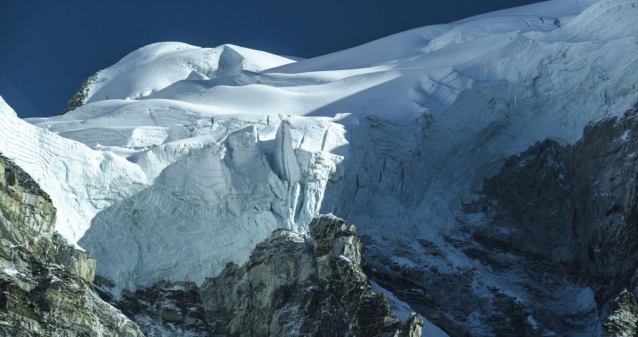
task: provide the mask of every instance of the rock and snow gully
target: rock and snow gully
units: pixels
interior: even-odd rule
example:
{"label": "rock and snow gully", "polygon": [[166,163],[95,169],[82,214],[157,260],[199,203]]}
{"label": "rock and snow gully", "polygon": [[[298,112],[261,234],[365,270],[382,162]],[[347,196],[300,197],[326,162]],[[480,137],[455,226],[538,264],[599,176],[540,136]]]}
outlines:
{"label": "rock and snow gully", "polygon": [[[554,0],[473,17],[449,24],[419,28],[336,53],[299,61],[232,45],[206,49],[170,41],[141,48],[86,80],[62,116],[22,120],[0,99],[0,151],[45,191],[56,210],[54,244],[30,245],[30,234],[1,219],[12,245],[23,245],[41,263],[65,266],[31,277],[29,283],[17,283],[16,275],[30,275],[21,250],[0,274],[5,298],[22,298],[31,283],[45,290],[46,276],[65,272],[64,285],[78,284],[101,312],[109,312],[99,329],[155,336],[172,335],[415,336],[549,336],[636,336],[638,317],[636,180],[638,75],[638,3],[634,0]],[[95,271],[94,291],[133,321],[118,315],[87,286]],[[21,221],[30,229],[34,221],[11,218],[11,224]],[[62,253],[50,253],[67,240]],[[78,295],[61,291],[60,299]],[[41,297],[29,300],[41,306]]]}

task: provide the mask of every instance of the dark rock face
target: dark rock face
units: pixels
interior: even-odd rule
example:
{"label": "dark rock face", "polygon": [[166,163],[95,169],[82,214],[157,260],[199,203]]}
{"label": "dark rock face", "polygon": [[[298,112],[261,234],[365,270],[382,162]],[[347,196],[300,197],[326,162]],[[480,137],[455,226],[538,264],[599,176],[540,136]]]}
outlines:
{"label": "dark rock face", "polygon": [[550,140],[538,144],[516,157],[509,159],[499,175],[486,182],[484,189],[485,197],[476,204],[492,218],[492,227],[474,231],[473,236],[479,241],[490,238],[494,244],[508,245],[520,251],[519,255],[531,254],[553,266],[553,270],[562,270],[565,281],[592,288],[602,322],[602,334],[618,336],[636,336],[635,296],[638,289],[638,279],[635,275],[638,267],[638,208],[636,171],[638,156],[638,110],[630,110],[621,118],[610,118],[587,127],[581,140],[572,146],[564,147]]}
{"label": "dark rock face", "polygon": [[89,88],[91,84],[97,83],[98,79],[99,71],[83,81],[80,87],[74,96],[70,99],[65,108],[60,114],[63,115],[70,111],[85,105],[88,98]]}
{"label": "dark rock face", "polygon": [[49,198],[27,174],[8,160],[0,155],[0,186],[0,335],[5,336],[143,336],[138,327],[115,309],[101,300],[91,287],[95,270],[95,262],[88,253],[80,251],[69,245],[54,230],[56,212]]}
{"label": "dark rock face", "polygon": [[[142,330],[148,336],[206,336],[210,334],[211,330],[206,320],[199,288],[193,282],[180,282],[176,283],[160,282],[150,288],[139,290],[135,292],[124,291],[121,299],[117,302],[126,316],[134,318]],[[108,287],[108,281],[99,278],[95,281],[101,288]],[[112,300],[106,293],[102,293],[104,300]]]}
{"label": "dark rock face", "polygon": [[[486,181],[476,201],[465,204],[465,215],[457,219],[458,231],[446,237],[443,244],[420,240],[418,253],[400,247],[400,242],[381,242],[379,238],[372,238],[363,251],[366,272],[374,280],[451,335],[491,336],[496,335],[512,336],[569,335],[575,333],[596,336],[638,336],[638,318],[635,298],[638,294],[638,210],[637,190],[638,130],[638,108],[625,113],[623,117],[606,119],[588,126],[584,131],[582,139],[573,145],[564,146],[550,139],[540,142],[519,155],[508,158],[497,175]],[[452,266],[447,256],[452,250],[473,261],[471,266]],[[396,257],[415,260],[415,266],[400,265],[395,262]]]}
{"label": "dark rock face", "polygon": [[[638,110],[630,110],[620,119],[607,119],[586,128],[582,139],[572,146],[563,147],[552,141],[546,141],[535,146],[518,157],[508,160],[502,174],[487,182],[485,188],[486,199],[491,203],[486,207],[491,215],[510,220],[505,222],[513,225],[510,234],[496,238],[502,242],[508,242],[525,252],[540,255],[564,268],[567,278],[578,284],[590,287],[594,292],[600,315],[603,319],[603,332],[611,335],[636,336],[635,303],[634,296],[638,294],[638,279],[635,275],[638,267],[638,208],[636,171],[638,156]],[[616,322],[619,310],[632,318],[619,325],[610,322]]]}
{"label": "dark rock face", "polygon": [[[314,220],[310,226],[311,239],[287,230],[276,230],[271,237],[258,245],[252,253],[249,261],[242,268],[230,263],[218,277],[208,279],[199,289],[192,284],[174,284],[160,283],[151,288],[123,295],[123,299],[116,303],[128,315],[138,322],[149,336],[160,336],[162,331],[172,335],[187,334],[202,336],[420,336],[423,321],[419,315],[413,314],[405,324],[396,317],[383,294],[372,290],[360,266],[361,258],[361,242],[353,226],[333,216],[324,216]],[[142,322],[154,322],[147,325]]]}
{"label": "dark rock face", "polygon": [[638,321],[638,304],[635,297],[625,290],[609,307],[608,314],[604,319],[602,323],[605,332],[607,336],[627,337],[636,335],[636,328]]}

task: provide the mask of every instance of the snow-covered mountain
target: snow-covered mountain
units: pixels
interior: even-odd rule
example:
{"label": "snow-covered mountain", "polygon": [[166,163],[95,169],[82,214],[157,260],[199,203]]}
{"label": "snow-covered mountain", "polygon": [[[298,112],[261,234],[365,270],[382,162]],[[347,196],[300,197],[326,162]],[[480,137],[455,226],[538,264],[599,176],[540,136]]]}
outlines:
{"label": "snow-covered mountain", "polygon": [[[330,212],[354,224],[364,237],[373,280],[393,296],[395,307],[411,307],[451,334],[489,335],[524,331],[538,335],[564,334],[599,335],[609,299],[619,294],[600,295],[587,279],[561,281],[558,272],[548,271],[551,286],[533,278],[541,274],[521,274],[528,252],[546,263],[572,265],[589,241],[581,235],[565,236],[563,244],[547,245],[534,238],[520,247],[511,268],[499,270],[486,258],[496,249],[486,243],[473,247],[477,231],[495,227],[491,213],[467,208],[482,203],[486,181],[501,175],[513,158],[548,138],[567,149],[581,140],[587,125],[620,116],[638,101],[638,2],[634,0],[556,0],[487,14],[452,23],[414,29],[344,51],[300,61],[231,45],[205,49],[181,43],[158,43],[137,50],[85,81],[68,112],[61,116],[20,120],[7,104],[0,101],[0,150],[37,180],[59,210],[56,230],[71,242],[90,252],[98,262],[97,274],[111,283],[110,292],[118,298],[123,290],[145,289],[161,281],[191,281],[200,287],[207,278],[218,276],[230,261],[240,265],[248,261],[252,250],[276,229],[283,228],[306,235],[313,217]],[[498,232],[486,234],[491,240],[516,241],[517,227],[502,219]],[[520,330],[497,330],[494,321],[506,319]],[[400,284],[402,272],[419,274],[419,282]],[[542,287],[558,289],[551,299],[538,295]]]}

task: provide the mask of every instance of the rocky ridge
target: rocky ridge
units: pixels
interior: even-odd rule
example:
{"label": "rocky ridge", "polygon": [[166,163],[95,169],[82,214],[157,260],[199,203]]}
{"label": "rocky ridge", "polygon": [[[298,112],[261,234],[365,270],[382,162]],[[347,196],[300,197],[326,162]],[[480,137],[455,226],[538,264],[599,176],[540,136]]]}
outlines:
{"label": "rocky ridge", "polygon": [[84,105],[85,105],[89,97],[90,86],[98,81],[98,77],[100,72],[99,71],[82,82],[79,89],[69,101],[64,110],[60,113],[63,115]]}
{"label": "rocky ridge", "polygon": [[96,263],[89,254],[70,246],[61,236],[54,232],[56,210],[53,206],[50,199],[26,173],[0,154],[0,336],[143,336],[138,326],[114,308],[101,300],[90,284],[94,280]]}
{"label": "rocky ridge", "polygon": [[[421,336],[422,318],[415,313],[404,323],[394,314],[384,294],[372,290],[361,267],[361,243],[354,226],[329,215],[316,218],[310,225],[310,238],[286,229],[275,230],[269,239],[257,245],[248,262],[240,267],[231,262],[219,276],[207,279],[200,288],[190,282],[173,283],[161,282],[149,288],[123,293],[122,299],[111,299],[112,303],[138,323],[149,336],[174,335],[199,336],[415,336]],[[98,289],[108,290],[108,280],[98,279]]]}

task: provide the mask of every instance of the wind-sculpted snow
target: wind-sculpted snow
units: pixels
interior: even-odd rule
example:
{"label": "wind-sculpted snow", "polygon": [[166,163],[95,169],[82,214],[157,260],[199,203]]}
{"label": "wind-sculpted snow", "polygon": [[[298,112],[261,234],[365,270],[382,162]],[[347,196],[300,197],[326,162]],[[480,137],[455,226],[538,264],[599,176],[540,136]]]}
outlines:
{"label": "wind-sculpted snow", "polygon": [[239,74],[242,70],[257,71],[286,64],[294,61],[282,57],[263,52],[230,45],[225,45],[215,48],[202,48],[182,43],[157,43],[142,48],[128,55],[113,66],[99,72],[96,78],[90,86],[86,103],[112,99],[134,99],[147,96],[176,82],[186,79],[207,79]]}
{"label": "wind-sculpted snow", "polygon": [[[91,87],[89,103],[62,116],[28,120],[40,128],[21,122],[5,104],[2,109],[0,150],[22,165],[47,191],[60,211],[57,230],[92,253],[99,262],[97,273],[114,281],[119,289],[146,286],[160,280],[203,282],[205,277],[216,275],[228,262],[244,263],[253,247],[277,227],[303,232],[314,215],[331,212],[357,225],[391,256],[397,249],[394,239],[413,248],[414,265],[435,264],[442,273],[453,273],[460,268],[474,269],[484,289],[497,288],[525,299],[524,288],[511,288],[495,279],[462,252],[444,242],[443,237],[456,235],[464,201],[473,200],[485,181],[499,171],[506,158],[521,153],[536,142],[550,138],[567,145],[577,141],[588,123],[623,112],[638,100],[638,33],[634,24],[638,18],[635,1],[594,1],[558,0],[489,14],[449,24],[415,29],[337,53],[292,63],[272,55],[228,45],[208,50],[176,43],[153,44],[132,53],[99,75],[110,78]],[[417,240],[430,241],[442,255],[433,260]]]}
{"label": "wind-sculpted snow", "polygon": [[506,16],[502,17],[477,19],[466,23],[457,25],[429,42],[427,50],[432,51],[444,48],[453,44],[458,44],[481,39],[487,37],[516,31],[521,33],[528,32],[542,32],[554,30],[560,26],[560,20],[555,17],[531,16],[527,17],[515,16]]}
{"label": "wind-sculpted snow", "polygon": [[554,32],[544,35],[538,35],[539,39],[548,40],[573,42],[592,41],[608,41],[625,37],[636,37],[638,30],[635,20],[638,13],[638,3],[634,0],[601,0],[587,9],[573,20]]}

